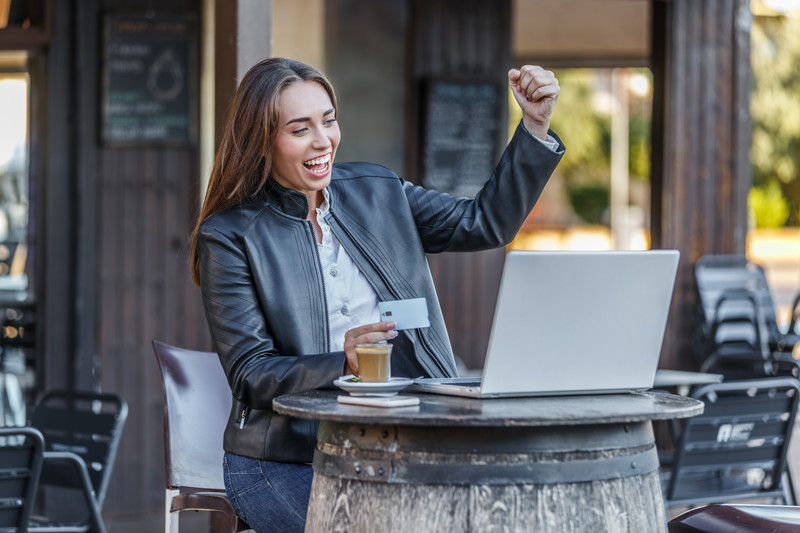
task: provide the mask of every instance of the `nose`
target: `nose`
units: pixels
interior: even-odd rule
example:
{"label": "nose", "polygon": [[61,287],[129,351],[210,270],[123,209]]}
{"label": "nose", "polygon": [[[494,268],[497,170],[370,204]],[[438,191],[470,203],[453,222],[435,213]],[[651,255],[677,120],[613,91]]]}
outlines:
{"label": "nose", "polygon": [[328,133],[328,132],[321,128],[314,130],[314,136],[312,142],[312,146],[316,149],[320,149],[329,148],[332,144],[332,142]]}

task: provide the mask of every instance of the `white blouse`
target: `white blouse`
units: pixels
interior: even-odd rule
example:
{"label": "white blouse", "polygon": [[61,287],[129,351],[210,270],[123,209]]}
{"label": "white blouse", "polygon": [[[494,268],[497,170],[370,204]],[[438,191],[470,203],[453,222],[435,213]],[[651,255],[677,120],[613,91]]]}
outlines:
{"label": "white blouse", "polygon": [[332,233],[324,218],[329,211],[329,190],[323,189],[324,203],[316,209],[318,223],[322,231],[322,242],[317,244],[317,248],[322,268],[327,300],[331,351],[342,351],[345,333],[352,328],[380,321],[377,295],[370,284]]}

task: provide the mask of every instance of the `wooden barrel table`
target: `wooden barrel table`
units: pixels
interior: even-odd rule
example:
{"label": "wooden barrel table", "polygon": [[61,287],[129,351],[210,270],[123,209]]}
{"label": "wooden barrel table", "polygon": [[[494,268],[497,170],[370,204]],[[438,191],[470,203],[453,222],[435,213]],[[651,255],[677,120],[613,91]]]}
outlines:
{"label": "wooden barrel table", "polygon": [[667,518],[660,489],[658,462],[651,421],[695,416],[702,413],[703,403],[689,398],[656,392],[604,395],[479,400],[419,393],[420,406],[387,409],[339,404],[336,399],[340,391],[312,391],[275,398],[274,409],[281,414],[320,421],[306,532],[492,532],[666,532]]}

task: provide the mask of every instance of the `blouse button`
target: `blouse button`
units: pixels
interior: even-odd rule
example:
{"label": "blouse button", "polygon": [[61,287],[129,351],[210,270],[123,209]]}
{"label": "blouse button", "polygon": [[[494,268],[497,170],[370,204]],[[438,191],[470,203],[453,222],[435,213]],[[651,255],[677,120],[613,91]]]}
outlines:
{"label": "blouse button", "polygon": [[331,268],[330,270],[330,274],[333,278],[334,277],[336,276],[338,272],[336,268]]}
{"label": "blouse button", "polygon": [[348,314],[348,310],[347,306],[343,306],[340,311],[342,315],[346,315]]}

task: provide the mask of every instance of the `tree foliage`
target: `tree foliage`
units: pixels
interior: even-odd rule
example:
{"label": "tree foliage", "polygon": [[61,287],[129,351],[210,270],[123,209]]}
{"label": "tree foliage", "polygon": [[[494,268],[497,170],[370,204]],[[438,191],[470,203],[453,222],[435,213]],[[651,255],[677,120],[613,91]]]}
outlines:
{"label": "tree foliage", "polygon": [[[602,223],[610,202],[609,194],[611,166],[611,116],[613,106],[611,101],[610,70],[582,68],[572,69],[560,69],[555,72],[561,91],[551,123],[552,129],[558,133],[568,147],[564,157],[559,164],[558,172],[565,186],[566,196],[575,214],[585,222],[591,224]],[[638,100],[632,95],[629,107],[629,172],[632,179],[649,180],[650,168],[650,138],[651,116],[649,99]],[[509,137],[521,118],[521,113],[509,91],[510,112]],[[635,72],[652,78],[648,69],[630,69],[631,73]]]}
{"label": "tree foliage", "polygon": [[[774,227],[782,217],[775,215],[785,207],[788,211],[785,224],[795,226],[800,225],[800,105],[800,68],[800,17],[757,17],[751,32],[751,60],[753,72],[753,89],[750,108],[753,127],[752,134],[751,160],[753,167],[753,186],[757,193],[750,196],[751,202],[750,208],[757,227]],[[780,190],[781,195],[776,194],[776,185]]]}

